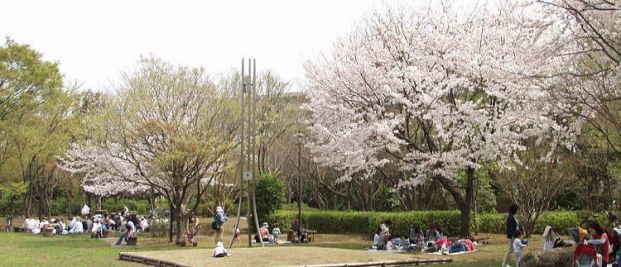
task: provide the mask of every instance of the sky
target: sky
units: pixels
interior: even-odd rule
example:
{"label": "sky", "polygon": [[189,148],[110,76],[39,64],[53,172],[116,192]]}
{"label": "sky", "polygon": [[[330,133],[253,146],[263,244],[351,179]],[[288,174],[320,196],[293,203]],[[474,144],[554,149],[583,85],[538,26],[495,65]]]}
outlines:
{"label": "sky", "polygon": [[175,64],[204,67],[212,76],[216,77],[238,68],[243,57],[252,57],[257,59],[257,71],[272,70],[294,85],[293,91],[304,84],[304,62],[330,52],[337,39],[351,31],[364,15],[393,1],[390,0],[268,0],[254,1],[230,0],[178,1],[138,0],[127,1],[115,0],[99,1],[59,0],[53,1],[37,0],[12,0],[2,3],[3,12],[0,17],[0,36],[9,37],[17,42],[28,44],[43,54],[46,60],[58,62],[66,81],[75,81],[82,84],[82,89],[101,91],[110,90],[122,71],[132,71],[141,55],[153,55]]}

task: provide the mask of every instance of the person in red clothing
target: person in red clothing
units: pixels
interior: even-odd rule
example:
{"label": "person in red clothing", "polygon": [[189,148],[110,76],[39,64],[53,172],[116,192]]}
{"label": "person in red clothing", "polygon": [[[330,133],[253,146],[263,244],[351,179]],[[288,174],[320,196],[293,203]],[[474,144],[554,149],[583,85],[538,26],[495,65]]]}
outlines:
{"label": "person in red clothing", "polygon": [[588,225],[587,229],[591,237],[588,243],[595,246],[597,250],[602,256],[602,266],[606,266],[609,261],[609,245],[610,247],[609,239],[607,234],[601,226],[600,224],[592,220]]}

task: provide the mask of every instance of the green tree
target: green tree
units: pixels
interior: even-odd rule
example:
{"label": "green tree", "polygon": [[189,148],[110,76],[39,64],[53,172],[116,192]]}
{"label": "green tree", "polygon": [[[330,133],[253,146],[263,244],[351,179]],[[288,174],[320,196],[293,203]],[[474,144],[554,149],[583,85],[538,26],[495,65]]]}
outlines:
{"label": "green tree", "polygon": [[281,208],[285,200],[285,181],[281,178],[276,175],[263,173],[258,179],[256,183],[256,195],[257,215],[260,220],[265,220],[268,215],[277,210]]}
{"label": "green tree", "polygon": [[46,61],[42,59],[42,55],[28,46],[7,39],[5,45],[0,47],[0,141],[0,184],[5,185],[20,182],[29,186],[25,194],[25,214],[30,215],[32,211],[32,204],[37,202],[39,216],[46,215],[51,216],[51,199],[58,182],[62,175],[56,171],[56,157],[60,155],[71,139],[80,122],[76,94],[71,90],[63,89],[62,77],[56,63]]}

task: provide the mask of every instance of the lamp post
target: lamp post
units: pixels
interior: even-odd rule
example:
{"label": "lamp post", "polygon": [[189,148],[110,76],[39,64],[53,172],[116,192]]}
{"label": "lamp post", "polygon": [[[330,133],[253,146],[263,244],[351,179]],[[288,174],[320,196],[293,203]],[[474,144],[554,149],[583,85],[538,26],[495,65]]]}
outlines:
{"label": "lamp post", "polygon": [[298,206],[298,239],[300,240],[302,233],[302,189],[301,168],[301,153],[302,139],[302,135],[299,129],[298,128],[297,139],[298,153],[297,164],[298,186],[298,200],[297,198]]}

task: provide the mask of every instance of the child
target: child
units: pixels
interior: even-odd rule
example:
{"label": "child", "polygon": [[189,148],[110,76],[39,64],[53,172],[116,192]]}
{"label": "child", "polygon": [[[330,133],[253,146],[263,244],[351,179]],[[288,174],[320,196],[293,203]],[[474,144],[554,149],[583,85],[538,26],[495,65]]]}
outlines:
{"label": "child", "polygon": [[522,255],[522,249],[527,246],[520,240],[521,233],[519,232],[522,232],[518,230],[515,234],[515,237],[513,241],[513,252],[515,253],[516,259],[516,267],[519,267],[519,263],[521,259]]}
{"label": "child", "polygon": [[278,238],[282,233],[280,229],[278,223],[274,224],[274,228],[272,230],[272,234],[274,242],[275,243],[277,244],[278,242]]}
{"label": "child", "polygon": [[224,247],[222,242],[218,242],[214,250],[214,252],[213,256],[216,257],[223,257],[230,256],[227,251]]}

